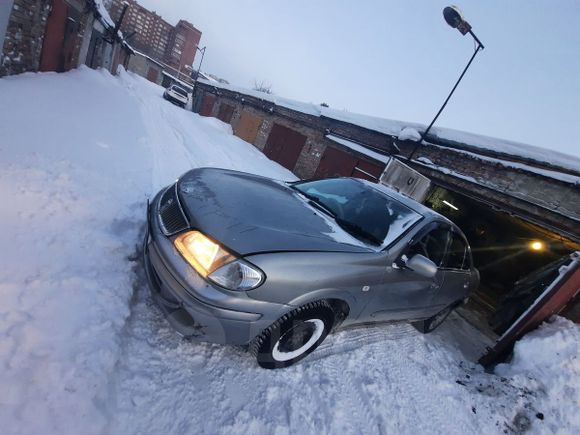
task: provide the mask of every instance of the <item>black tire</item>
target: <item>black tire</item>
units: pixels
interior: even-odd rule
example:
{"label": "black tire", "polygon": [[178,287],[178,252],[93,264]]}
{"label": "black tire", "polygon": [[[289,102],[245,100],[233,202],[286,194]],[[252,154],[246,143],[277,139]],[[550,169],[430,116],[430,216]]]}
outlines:
{"label": "black tire", "polygon": [[335,316],[332,307],[325,301],[317,301],[305,305],[283,316],[266,329],[252,341],[249,351],[255,356],[258,363],[263,369],[275,369],[287,367],[296,363],[314,351],[326,337],[332,328]]}
{"label": "black tire", "polygon": [[431,317],[422,321],[417,322],[413,322],[412,324],[420,333],[426,334],[432,332],[440,326],[446,319],[453,310],[453,305],[445,308],[438,313]]}

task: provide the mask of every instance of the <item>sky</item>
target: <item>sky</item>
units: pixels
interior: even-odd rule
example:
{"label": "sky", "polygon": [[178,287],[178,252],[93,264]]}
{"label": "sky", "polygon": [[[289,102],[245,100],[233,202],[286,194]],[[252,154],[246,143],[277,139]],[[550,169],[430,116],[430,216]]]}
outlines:
{"label": "sky", "polygon": [[[448,26],[443,19],[442,10],[450,1],[330,0],[205,0],[139,0],[142,5],[157,12],[172,24],[184,18],[202,31],[201,46],[207,47],[202,70],[222,77],[237,86],[252,87],[255,81],[268,83],[274,94],[307,102],[326,103],[333,108],[391,119],[428,124],[437,112],[473,52],[473,39]],[[580,142],[574,133],[580,124],[580,0],[458,0],[457,4],[486,48],[476,58],[436,125],[530,144],[580,156]],[[198,67],[199,56],[193,66]]]}

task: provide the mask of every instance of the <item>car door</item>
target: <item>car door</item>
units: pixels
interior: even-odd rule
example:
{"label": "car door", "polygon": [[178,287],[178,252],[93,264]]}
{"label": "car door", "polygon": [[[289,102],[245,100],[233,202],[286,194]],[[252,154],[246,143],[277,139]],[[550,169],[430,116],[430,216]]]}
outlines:
{"label": "car door", "polygon": [[444,277],[444,283],[434,295],[433,305],[445,307],[462,299],[467,295],[472,280],[471,263],[471,256],[469,252],[467,243],[463,236],[456,231],[450,229],[450,243],[443,263],[442,270]]}
{"label": "car door", "polygon": [[[377,321],[406,320],[426,317],[433,312],[432,302],[436,293],[443,284],[445,276],[442,269],[449,240],[449,228],[433,222],[415,236],[407,246],[389,258],[396,263],[387,265],[383,280],[382,286],[374,290],[374,295],[365,309],[366,321]],[[417,254],[423,255],[432,261],[437,267],[437,273],[431,278],[427,278],[412,270],[405,267],[397,259],[402,258],[408,259]]]}

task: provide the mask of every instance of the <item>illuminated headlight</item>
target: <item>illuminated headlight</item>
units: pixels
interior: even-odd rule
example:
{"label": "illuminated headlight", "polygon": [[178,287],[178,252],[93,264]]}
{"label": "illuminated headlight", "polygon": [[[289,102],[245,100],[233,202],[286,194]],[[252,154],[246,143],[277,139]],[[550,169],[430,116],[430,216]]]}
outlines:
{"label": "illuminated headlight", "polygon": [[209,238],[197,231],[190,231],[174,239],[174,244],[177,249],[185,259],[199,274],[220,286],[230,290],[250,290],[260,285],[264,279],[264,275],[260,270],[246,262],[238,259]]}
{"label": "illuminated headlight", "polygon": [[194,269],[205,278],[218,267],[229,261],[232,261],[236,258],[226,251],[213,241],[200,232],[196,231],[190,231],[174,239],[174,245],[181,254]]}

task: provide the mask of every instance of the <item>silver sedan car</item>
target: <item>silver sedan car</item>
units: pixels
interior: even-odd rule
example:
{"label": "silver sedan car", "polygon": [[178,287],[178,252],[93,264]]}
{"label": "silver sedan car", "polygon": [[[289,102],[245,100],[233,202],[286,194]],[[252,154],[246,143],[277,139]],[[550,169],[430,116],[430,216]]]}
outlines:
{"label": "silver sedan car", "polygon": [[334,178],[290,183],[240,172],[211,168],[202,168],[187,172],[177,182],[158,193],[149,205],[147,232],[144,243],[144,263],[152,293],[171,325],[182,335],[209,342],[248,346],[260,366],[268,369],[286,367],[300,360],[313,351],[335,328],[359,323],[405,321],[412,322],[421,332],[430,332],[440,325],[454,308],[458,306],[479,283],[479,275],[472,262],[471,252],[465,236],[452,222],[428,208],[382,185],[351,178]]}

